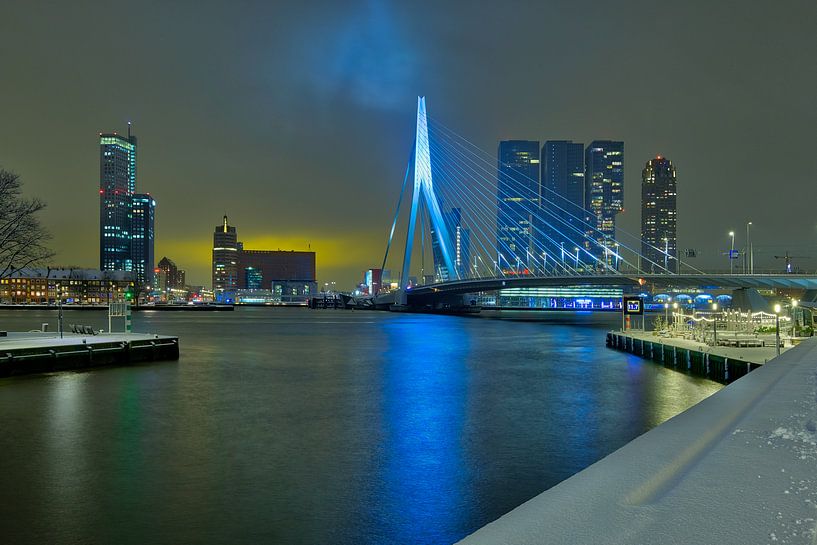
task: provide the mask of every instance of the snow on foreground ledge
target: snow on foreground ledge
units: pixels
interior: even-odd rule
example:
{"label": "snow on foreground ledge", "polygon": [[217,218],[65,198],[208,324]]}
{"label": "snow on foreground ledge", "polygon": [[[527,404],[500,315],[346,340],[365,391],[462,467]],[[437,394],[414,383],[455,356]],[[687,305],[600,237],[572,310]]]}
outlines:
{"label": "snow on foreground ledge", "polygon": [[460,542],[465,545],[498,544],[707,544],[817,544],[817,339],[811,339],[726,387],[696,405],[641,436],[591,466],[517,508]]}

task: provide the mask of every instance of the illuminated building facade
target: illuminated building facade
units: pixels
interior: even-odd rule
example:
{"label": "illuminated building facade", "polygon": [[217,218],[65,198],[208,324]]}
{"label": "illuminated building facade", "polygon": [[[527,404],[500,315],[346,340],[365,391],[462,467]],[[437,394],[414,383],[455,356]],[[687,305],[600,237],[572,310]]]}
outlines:
{"label": "illuminated building facade", "polygon": [[135,274],[136,281],[141,285],[153,285],[154,255],[154,222],[156,201],[148,194],[134,194],[131,200],[132,204],[131,211],[132,216],[131,225],[131,251],[132,269]]}
{"label": "illuminated building facade", "polygon": [[230,294],[238,288],[238,247],[236,228],[228,224],[228,219],[225,214],[221,225],[216,226],[213,236],[212,265],[212,288],[217,300],[230,299]]}
{"label": "illuminated building facade", "polygon": [[254,298],[260,291],[271,290],[270,297],[284,304],[305,304],[310,296],[317,293],[315,252],[271,250],[254,250],[244,249],[243,244],[237,240],[236,228],[228,224],[228,219],[225,214],[222,224],[216,227],[213,237],[213,256],[212,261],[213,289],[217,301],[242,303],[237,296],[239,289],[242,297]]}
{"label": "illuminated building facade", "polygon": [[499,142],[498,152],[497,237],[497,263],[500,269],[513,272],[521,268],[527,269],[533,247],[533,226],[534,216],[539,206],[539,141],[509,140]]}
{"label": "illuminated building facade", "polygon": [[130,134],[126,137],[114,134],[100,134],[100,269],[105,270],[133,271],[133,263],[131,253],[132,199],[136,186],[136,166],[137,138]]}
{"label": "illuminated building facade", "polygon": [[[273,289],[272,284],[277,283],[282,286],[282,290],[288,288],[284,284],[292,282],[297,285],[304,284],[310,286],[313,293],[317,288],[316,279],[315,252],[307,251],[252,250],[240,248],[237,255],[239,276],[238,289]],[[304,291],[299,287],[297,291]]]}
{"label": "illuminated building facade", "polygon": [[676,169],[670,160],[661,156],[649,160],[642,172],[642,196],[641,229],[642,248],[641,253],[643,257],[641,268],[649,272],[663,272],[667,269],[673,272],[678,272],[677,250],[677,200]]}
{"label": "illuminated building facade", "polygon": [[608,268],[616,268],[618,263],[613,250],[616,234],[616,215],[623,210],[624,158],[624,141],[597,140],[592,142],[585,150],[585,207],[589,213],[589,222],[595,225],[595,230],[588,230],[588,238],[594,239],[596,243],[586,242],[586,249]]}
{"label": "illuminated building facade", "polygon": [[163,257],[159,262],[155,270],[156,277],[155,284],[156,289],[166,295],[172,291],[180,291],[185,289],[186,285],[186,274],[185,270],[179,269],[175,263],[167,257]]}
{"label": "illuminated building facade", "polygon": [[12,304],[57,304],[60,296],[64,305],[82,305],[105,304],[111,301],[123,301],[127,290],[133,290],[133,273],[121,271],[105,271],[93,269],[56,268],[25,268],[16,270],[7,277],[0,280],[0,302]]}
{"label": "illuminated building facade", "polygon": [[[585,247],[586,217],[584,192],[585,184],[584,144],[565,140],[553,140],[545,142],[541,150],[541,224],[537,233],[541,240],[540,248],[548,248],[549,254],[563,259],[562,252],[573,253],[575,247]],[[546,256],[537,256],[544,260]]]}

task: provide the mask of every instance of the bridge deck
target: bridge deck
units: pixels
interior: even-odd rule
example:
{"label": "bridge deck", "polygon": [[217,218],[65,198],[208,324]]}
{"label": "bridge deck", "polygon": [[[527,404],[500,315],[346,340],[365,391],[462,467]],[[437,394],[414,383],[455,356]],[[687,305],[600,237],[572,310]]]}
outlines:
{"label": "bridge deck", "polygon": [[752,275],[704,274],[680,274],[676,275],[662,274],[599,274],[597,275],[550,276],[527,276],[458,280],[412,288],[408,293],[415,295],[430,295],[436,293],[469,293],[483,291],[493,291],[506,288],[593,285],[624,286],[637,286],[641,284],[659,287],[669,286],[687,288],[708,287],[731,288],[753,288],[768,289],[777,288],[800,289],[817,289],[817,275],[779,274]]}

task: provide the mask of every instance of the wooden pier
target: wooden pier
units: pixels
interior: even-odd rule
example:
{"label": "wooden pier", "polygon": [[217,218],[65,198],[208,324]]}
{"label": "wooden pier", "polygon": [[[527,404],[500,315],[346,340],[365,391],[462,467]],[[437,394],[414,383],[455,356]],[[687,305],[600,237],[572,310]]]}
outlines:
{"label": "wooden pier", "polygon": [[676,370],[724,383],[729,383],[747,374],[776,356],[776,352],[773,346],[741,348],[722,346],[713,347],[702,343],[680,338],[654,336],[650,332],[634,331],[612,331],[607,333],[606,343],[608,347],[634,354]]}
{"label": "wooden pier", "polygon": [[64,334],[62,338],[52,333],[10,333],[0,339],[0,377],[26,374],[122,365],[148,361],[177,360],[179,356],[179,344],[178,337],[147,334],[106,334],[92,335]]}

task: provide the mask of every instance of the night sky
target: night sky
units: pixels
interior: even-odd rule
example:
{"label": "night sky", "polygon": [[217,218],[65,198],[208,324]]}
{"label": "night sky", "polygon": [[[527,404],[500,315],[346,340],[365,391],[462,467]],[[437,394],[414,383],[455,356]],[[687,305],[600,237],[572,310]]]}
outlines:
{"label": "night sky", "polygon": [[697,266],[726,266],[727,231],[734,229],[742,246],[746,221],[752,220],[757,268],[783,267],[770,256],[787,252],[808,257],[794,262],[813,271],[817,264],[817,219],[814,212],[817,176],[817,1],[769,2],[437,2],[69,2],[5,1],[0,8],[0,166],[21,174],[28,194],[43,197],[50,205],[41,218],[54,236],[55,264],[98,267],[98,132],[125,131],[129,118],[139,139],[138,189],[157,198],[156,260],[166,255],[188,270],[188,282],[209,286],[211,233],[225,211],[248,248],[317,250],[319,282],[335,281],[343,288],[353,287],[367,267],[379,266],[412,141],[417,94],[427,96],[429,114],[492,153],[500,139],[625,140],[625,208],[618,224],[633,234],[639,231],[641,169],[647,160],[661,153],[677,166],[679,194],[679,248],[698,248]]}

